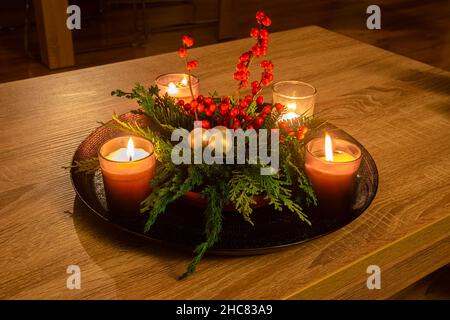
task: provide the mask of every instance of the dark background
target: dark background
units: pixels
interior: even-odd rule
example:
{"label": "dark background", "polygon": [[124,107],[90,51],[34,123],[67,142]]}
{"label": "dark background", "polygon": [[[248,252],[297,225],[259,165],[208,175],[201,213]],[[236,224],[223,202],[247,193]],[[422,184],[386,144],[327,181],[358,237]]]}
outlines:
{"label": "dark background", "polygon": [[[73,0],[68,3],[80,5],[82,13],[82,28],[72,32],[75,52],[75,67],[51,71],[40,63],[39,46],[35,23],[33,4],[33,0],[0,0],[0,82],[4,82],[73,69],[103,64],[173,51],[178,48],[180,36],[184,34],[192,35],[200,46],[248,36],[248,29],[254,24],[254,14],[256,10],[262,9],[273,19],[272,32],[310,25],[317,25],[365,42],[412,58],[446,70],[450,70],[450,0],[382,0],[378,1],[350,0],[188,0]],[[366,25],[366,7],[372,3],[381,6],[381,30],[367,30]]]}

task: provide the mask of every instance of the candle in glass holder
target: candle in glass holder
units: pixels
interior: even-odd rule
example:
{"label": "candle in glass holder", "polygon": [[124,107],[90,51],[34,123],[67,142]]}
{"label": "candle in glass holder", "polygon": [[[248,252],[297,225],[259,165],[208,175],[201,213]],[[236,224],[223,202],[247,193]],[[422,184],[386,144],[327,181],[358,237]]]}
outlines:
{"label": "candle in glass holder", "polygon": [[[157,85],[160,90],[160,95],[164,95],[166,93],[170,96],[174,97],[181,100],[191,101],[192,97],[188,81],[190,75],[178,73],[171,73],[159,76],[156,80]],[[191,74],[191,82],[192,92],[195,99],[199,93],[199,79]]]}
{"label": "candle in glass holder", "polygon": [[345,140],[339,139],[332,140],[327,133],[324,138],[317,138],[310,141],[306,146],[305,165],[305,171],[310,180],[318,199],[319,207],[327,211],[339,213],[346,210],[350,205],[356,177],[361,161],[361,150],[354,144]]}
{"label": "candle in glass holder", "polygon": [[274,84],[272,89],[273,93],[273,103],[279,103],[287,107],[288,112],[282,116],[281,121],[291,121],[301,116],[313,116],[315,100],[317,92],[314,86],[304,82],[296,81],[281,81]]}
{"label": "candle in glass holder", "polygon": [[99,160],[102,173],[107,203],[109,211],[119,215],[126,215],[139,212],[140,204],[151,192],[151,186],[150,181],[154,176],[156,163],[153,146],[151,142],[143,138],[137,137],[124,136],[111,139],[103,144],[99,151]]}

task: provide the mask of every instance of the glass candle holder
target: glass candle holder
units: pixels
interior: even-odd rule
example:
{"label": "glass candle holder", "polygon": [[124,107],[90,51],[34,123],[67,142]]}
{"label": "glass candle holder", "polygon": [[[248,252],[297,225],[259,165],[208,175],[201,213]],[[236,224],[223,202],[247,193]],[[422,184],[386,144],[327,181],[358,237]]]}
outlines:
{"label": "glass candle holder", "polygon": [[[164,95],[166,93],[170,96],[174,97],[181,100],[191,101],[192,97],[188,81],[190,75],[181,73],[171,73],[167,74],[161,75],[156,78],[156,83],[160,91],[160,95]],[[191,74],[191,80],[192,92],[195,98],[197,98],[199,94],[199,79]]]}
{"label": "glass candle holder", "polygon": [[139,137],[122,136],[109,140],[103,144],[99,151],[99,160],[102,173],[108,209],[116,215],[127,215],[139,212],[141,202],[150,194],[152,187],[149,181],[154,177],[156,162],[153,144],[149,141],[143,138]]}
{"label": "glass candle holder", "polygon": [[[361,161],[361,151],[359,147],[352,143],[341,139],[335,139],[326,144],[326,137],[311,140],[306,146],[305,163],[305,172],[310,180],[318,199],[318,205],[323,211],[335,213],[344,212],[348,209],[350,205],[357,173],[359,169]],[[328,146],[329,150],[328,155],[326,150]],[[330,151],[332,154],[330,158]]]}
{"label": "glass candle holder", "polygon": [[314,112],[314,108],[317,91],[315,87],[307,83],[299,81],[281,81],[274,84],[272,88],[273,94],[273,103],[279,103],[287,107],[288,112],[284,114],[281,120],[292,121],[292,120],[301,116],[312,116]]}

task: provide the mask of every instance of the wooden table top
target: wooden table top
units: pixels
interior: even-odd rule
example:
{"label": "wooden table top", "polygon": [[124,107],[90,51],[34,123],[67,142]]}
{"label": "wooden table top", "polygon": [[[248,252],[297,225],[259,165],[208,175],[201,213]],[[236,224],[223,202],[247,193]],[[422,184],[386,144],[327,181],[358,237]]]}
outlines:
{"label": "wooden table top", "polygon": [[[317,109],[323,116],[355,137],[369,150],[378,165],[380,181],[377,196],[367,211],[352,223],[327,236],[268,255],[241,257],[206,256],[194,275],[183,281],[175,280],[191,259],[190,254],[152,244],[132,237],[100,222],[75,196],[68,173],[60,167],[69,164],[78,144],[102,121],[108,120],[113,112],[123,113],[136,106],[132,102],[110,96],[111,89],[129,89],[136,81],[150,86],[158,74],[183,70],[182,61],[173,53],[9,83],[0,84],[0,164],[0,298],[179,298],[236,298],[240,299],[317,298],[386,298],[450,261],[450,73],[313,26],[272,34],[269,58],[275,62],[275,80],[302,80],[314,84],[318,91]],[[235,84],[232,75],[238,55],[250,47],[252,39],[245,39],[191,50],[200,62],[201,91],[206,93],[216,90],[222,94],[231,94]],[[366,286],[368,265],[378,265],[381,269],[381,290],[368,290]],[[81,270],[81,290],[66,289],[68,265],[78,265]],[[268,89],[264,95],[270,100],[271,93]]]}

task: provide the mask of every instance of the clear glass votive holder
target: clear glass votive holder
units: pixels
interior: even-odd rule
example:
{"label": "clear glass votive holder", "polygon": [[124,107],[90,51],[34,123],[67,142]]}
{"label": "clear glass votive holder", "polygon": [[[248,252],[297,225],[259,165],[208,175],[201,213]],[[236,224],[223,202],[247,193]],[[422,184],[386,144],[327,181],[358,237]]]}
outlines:
{"label": "clear glass votive holder", "polygon": [[[160,95],[162,96],[166,93],[171,96],[179,100],[191,101],[192,97],[188,81],[190,75],[182,73],[170,73],[161,75],[156,78],[156,84],[160,90]],[[199,78],[195,76],[191,75],[191,79],[192,93],[195,99],[199,94]]]}
{"label": "clear glass votive holder", "polygon": [[281,81],[275,83],[272,88],[273,96],[273,103],[279,103],[287,107],[288,112],[284,116],[287,120],[291,120],[296,116],[312,116],[314,113],[314,108],[316,99],[317,91],[315,87],[305,82],[297,81]]}

